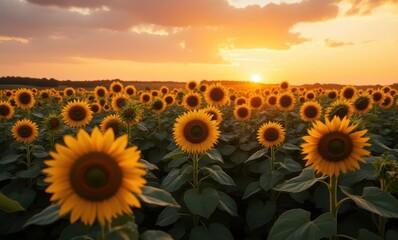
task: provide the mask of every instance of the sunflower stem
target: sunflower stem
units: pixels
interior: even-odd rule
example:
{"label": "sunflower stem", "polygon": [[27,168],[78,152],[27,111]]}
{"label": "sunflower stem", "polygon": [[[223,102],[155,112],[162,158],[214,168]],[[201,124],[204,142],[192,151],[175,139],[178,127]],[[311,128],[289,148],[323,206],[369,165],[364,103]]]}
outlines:
{"label": "sunflower stem", "polygon": [[[26,143],[26,161],[27,169],[28,171],[31,167],[31,153],[30,144],[28,143]],[[32,188],[33,184],[33,181],[30,177],[28,180],[28,187],[31,188]]]}
{"label": "sunflower stem", "polygon": [[[275,169],[275,148],[273,147],[271,147],[271,156],[270,160],[271,164],[271,170],[273,176]],[[276,194],[274,189],[271,189],[271,201],[275,202],[275,194]]]}
{"label": "sunflower stem", "polygon": [[334,175],[330,177],[329,191],[330,197],[330,212],[332,215],[334,219],[335,223],[335,228],[333,236],[329,239],[333,240],[337,239],[337,180],[338,180],[337,176],[334,176]]}
{"label": "sunflower stem", "polygon": [[[385,229],[386,221],[387,219],[385,217],[379,216],[379,222],[378,226],[379,234],[380,238],[384,240],[386,238],[385,233]],[[380,179],[380,188],[384,191],[386,191],[386,184],[384,179]]]}
{"label": "sunflower stem", "polygon": [[287,133],[288,123],[288,113],[286,110],[284,113],[285,127]]}
{"label": "sunflower stem", "polygon": [[129,122],[127,122],[127,126],[128,140],[128,146],[132,145],[131,144],[130,140],[131,142],[131,127]]}
{"label": "sunflower stem", "polygon": [[[199,156],[198,154],[194,154],[192,159],[193,167],[193,187],[195,191],[195,192],[199,193],[199,183],[198,178],[199,172],[199,168],[198,164],[199,160]],[[193,214],[193,221],[194,227],[197,227],[199,224],[199,216],[198,216],[195,214]]]}
{"label": "sunflower stem", "polygon": [[52,130],[50,130],[50,138],[51,150],[55,150],[55,132]]}

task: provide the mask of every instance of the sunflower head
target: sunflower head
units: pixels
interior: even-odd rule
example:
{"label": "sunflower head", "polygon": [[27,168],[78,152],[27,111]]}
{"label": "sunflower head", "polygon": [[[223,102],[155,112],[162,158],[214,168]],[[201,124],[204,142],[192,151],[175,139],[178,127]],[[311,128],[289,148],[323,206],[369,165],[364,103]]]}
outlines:
{"label": "sunflower head", "polygon": [[249,102],[248,100],[250,106],[252,110],[261,110],[263,107],[265,102],[263,97],[260,95],[255,95],[251,97],[250,96]]}
{"label": "sunflower head", "polygon": [[140,156],[140,152],[136,146],[127,148],[128,142],[126,134],[115,139],[113,131],[109,130],[102,134],[96,126],[90,136],[83,128],[79,131],[76,138],[69,135],[64,137],[65,146],[56,144],[56,152],[50,152],[52,159],[44,162],[48,167],[42,170],[48,177],[44,180],[50,185],[46,188],[46,192],[51,193],[51,201],[56,202],[60,205],[59,216],[70,213],[70,223],[80,220],[87,225],[93,225],[97,220],[102,226],[112,221],[116,216],[124,214],[132,214],[131,207],[140,207],[140,203],[134,194],[139,194],[142,192],[141,188],[147,182],[143,177],[146,173],[144,164],[139,162]]}
{"label": "sunflower head", "polygon": [[114,114],[110,114],[112,115],[109,115],[103,119],[100,125],[102,133],[105,133],[108,129],[112,129],[115,136],[117,136],[120,134],[122,127],[122,121],[119,115]]}
{"label": "sunflower head", "polygon": [[122,93],[118,94],[116,94],[112,97],[111,104],[112,108],[116,111],[118,111],[122,109],[130,100],[129,95]]}
{"label": "sunflower head", "polygon": [[393,99],[394,100],[392,96],[390,94],[386,94],[384,99],[383,101],[379,103],[381,107],[386,109],[390,108],[393,104],[394,103]]}
{"label": "sunflower head", "polygon": [[300,115],[302,120],[307,122],[314,121],[319,119],[322,113],[322,109],[321,105],[317,102],[313,101],[308,101],[303,104],[300,109]]}
{"label": "sunflower head", "polygon": [[92,114],[97,114],[101,112],[102,107],[98,102],[94,102],[89,105],[90,106],[90,110],[94,113]]}
{"label": "sunflower head", "polygon": [[285,137],[285,131],[281,125],[282,124],[280,124],[276,122],[269,122],[264,124],[259,128],[259,129],[257,133],[257,138],[260,144],[267,148],[280,146],[279,145],[284,141]]}
{"label": "sunflower head", "polygon": [[357,91],[355,87],[353,86],[345,86],[341,91],[340,95],[341,95],[342,98],[346,100],[350,100],[354,98],[355,98],[355,97],[357,93]]}
{"label": "sunflower head", "polygon": [[352,103],[344,100],[338,100],[334,102],[328,107],[326,114],[326,119],[327,117],[330,121],[331,120],[336,116],[343,120],[344,117],[349,118],[350,118],[353,112],[353,110]]}
{"label": "sunflower head", "polygon": [[225,89],[221,84],[214,84],[210,86],[209,86],[205,93],[205,97],[206,101],[209,105],[216,106],[223,106],[227,103],[228,99],[228,93]]}
{"label": "sunflower head", "polygon": [[280,110],[285,111],[289,111],[292,109],[293,109],[295,103],[295,99],[294,95],[289,92],[285,92],[285,93],[280,94],[277,99],[277,105]]}
{"label": "sunflower head", "polygon": [[74,100],[76,101],[71,101],[63,108],[62,112],[63,120],[71,127],[83,127],[87,125],[92,119],[93,118],[92,113],[88,104],[86,101]]}
{"label": "sunflower head", "polygon": [[169,93],[169,88],[166,86],[161,86],[160,91],[162,94],[163,95],[165,95]]}
{"label": "sunflower head", "polygon": [[62,124],[62,119],[59,115],[59,114],[52,113],[50,114],[44,118],[44,124],[47,130],[49,131],[56,132],[60,131],[63,125]]}
{"label": "sunflower head", "polygon": [[372,95],[372,99],[374,103],[379,103],[383,102],[386,95],[385,95],[383,91],[379,90],[374,90],[376,91],[373,91]]}
{"label": "sunflower head", "polygon": [[120,93],[124,92],[123,91],[124,86],[123,85],[122,83],[118,81],[113,81],[115,82],[112,82],[109,88],[110,88],[110,92],[115,94]]}
{"label": "sunflower head", "polygon": [[277,104],[277,99],[278,99],[276,95],[270,95],[267,99],[267,105],[270,107],[276,106]]}
{"label": "sunflower head", "polygon": [[201,83],[199,87],[200,92],[202,92],[202,93],[206,92],[208,85],[204,83]]}
{"label": "sunflower head", "polygon": [[109,104],[105,103],[102,107],[102,110],[104,110],[104,112],[109,112],[111,108]]}
{"label": "sunflower head", "polygon": [[141,120],[142,112],[143,114],[143,109],[142,105],[136,103],[130,102],[124,106],[119,112],[120,118],[126,123],[132,125],[136,124]]}
{"label": "sunflower head", "polygon": [[338,94],[337,95],[337,91],[335,90],[329,90],[327,93],[328,98],[332,100],[336,99]]}
{"label": "sunflower head", "polygon": [[283,91],[285,91],[289,89],[290,85],[288,82],[289,81],[283,81],[279,84],[279,88]]}
{"label": "sunflower head", "polygon": [[391,91],[391,87],[389,86],[383,86],[381,90],[385,93],[389,93]]}
{"label": "sunflower head", "polygon": [[22,109],[32,109],[35,103],[35,99],[32,91],[28,89],[22,88],[24,89],[18,89],[20,90],[16,91],[14,98],[16,106]]}
{"label": "sunflower head", "polygon": [[166,94],[163,98],[163,99],[166,103],[167,106],[170,106],[174,105],[175,101],[175,99],[174,95],[169,93],[170,94]]}
{"label": "sunflower head", "polygon": [[205,113],[209,114],[211,116],[211,120],[217,122],[215,123],[220,124],[222,120],[222,115],[221,111],[218,108],[210,106],[208,107],[203,109]]}
{"label": "sunflower head", "polygon": [[145,104],[146,105],[150,104],[150,103],[152,100],[152,96],[151,94],[147,92],[143,92],[140,96],[140,99],[141,103]]}
{"label": "sunflower head", "polygon": [[184,151],[188,153],[196,154],[200,154],[205,152],[212,148],[217,142],[220,133],[217,126],[216,122],[211,120],[211,116],[207,114],[202,110],[193,110],[185,113],[176,119],[173,130],[173,135],[177,145]]}
{"label": "sunflower head", "polygon": [[199,94],[195,92],[191,91],[184,96],[183,101],[183,105],[186,109],[191,110],[199,108],[202,102],[201,103],[201,98]]}
{"label": "sunflower head", "polygon": [[307,91],[305,94],[305,96],[306,100],[311,101],[315,100],[316,96],[316,94],[312,91]]}
{"label": "sunflower head", "polygon": [[240,121],[247,120],[251,118],[251,109],[248,105],[244,104],[240,105],[235,106],[233,113],[236,120]]}
{"label": "sunflower head", "polygon": [[328,176],[338,176],[341,172],[345,173],[360,168],[358,162],[366,162],[362,157],[370,154],[371,153],[363,148],[371,145],[366,142],[370,139],[367,137],[363,137],[367,132],[367,130],[355,131],[357,125],[352,125],[347,118],[340,119],[339,117],[335,116],[331,121],[326,118],[326,124],[319,121],[315,122],[312,129],[308,130],[308,136],[304,136],[303,138],[305,142],[302,146],[302,152],[306,155],[303,160],[306,160],[306,166],[313,165],[316,171]]}
{"label": "sunflower head", "polygon": [[244,97],[239,97],[235,99],[235,105],[240,105],[247,104],[247,99]]}
{"label": "sunflower head", "polygon": [[96,86],[94,90],[94,94],[97,99],[101,99],[106,97],[108,91],[107,90],[104,86]]}
{"label": "sunflower head", "polygon": [[129,96],[135,96],[137,92],[137,91],[134,85],[129,85],[125,87],[124,90],[125,94],[127,94]]}
{"label": "sunflower head", "polygon": [[371,96],[370,97],[367,93],[363,93],[359,95],[353,100],[353,105],[354,111],[360,114],[364,114],[366,113],[372,108],[373,104]]}
{"label": "sunflower head", "polygon": [[196,81],[192,80],[190,82],[189,80],[186,84],[186,88],[188,91],[192,91],[195,90],[198,85],[198,83]]}
{"label": "sunflower head", "polygon": [[14,109],[9,102],[4,101],[0,101],[0,119],[7,119],[7,120],[11,118],[14,114]]}
{"label": "sunflower head", "polygon": [[30,143],[34,141],[37,137],[38,135],[38,129],[37,124],[28,119],[21,119],[23,120],[18,120],[13,126],[11,130],[14,138],[17,142],[26,143]]}
{"label": "sunflower head", "polygon": [[74,88],[70,87],[66,87],[68,88],[65,88],[63,92],[64,94],[64,96],[71,97],[74,95],[75,95],[76,92]]}
{"label": "sunflower head", "polygon": [[160,114],[161,113],[165,110],[167,105],[165,101],[161,98],[155,98],[152,102],[151,107],[152,111],[156,113],[156,114]]}

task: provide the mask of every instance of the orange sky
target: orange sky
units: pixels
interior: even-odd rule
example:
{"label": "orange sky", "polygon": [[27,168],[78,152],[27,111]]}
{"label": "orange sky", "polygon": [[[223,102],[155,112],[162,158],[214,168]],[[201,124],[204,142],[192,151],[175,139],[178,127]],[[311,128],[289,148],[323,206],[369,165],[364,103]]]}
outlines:
{"label": "orange sky", "polygon": [[398,81],[398,1],[393,0],[205,0],[45,0],[0,0],[0,76],[23,76],[78,80],[106,79],[184,81],[191,80],[249,80],[253,74],[258,74],[264,83],[277,83],[286,79],[292,84],[317,83],[364,84],[391,84]]}

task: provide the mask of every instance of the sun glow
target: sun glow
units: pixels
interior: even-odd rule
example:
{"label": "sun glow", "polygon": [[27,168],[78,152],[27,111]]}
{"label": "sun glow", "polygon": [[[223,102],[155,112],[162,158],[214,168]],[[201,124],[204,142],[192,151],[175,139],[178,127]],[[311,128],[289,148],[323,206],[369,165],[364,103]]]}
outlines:
{"label": "sun glow", "polygon": [[257,74],[253,74],[251,77],[251,81],[257,83],[261,81],[261,79],[259,75]]}

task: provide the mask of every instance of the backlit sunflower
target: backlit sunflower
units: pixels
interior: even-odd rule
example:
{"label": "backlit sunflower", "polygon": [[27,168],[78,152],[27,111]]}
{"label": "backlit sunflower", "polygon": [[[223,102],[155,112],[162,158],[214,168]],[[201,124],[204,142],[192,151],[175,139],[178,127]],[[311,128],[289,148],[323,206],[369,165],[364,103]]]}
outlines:
{"label": "backlit sunflower", "polygon": [[337,91],[333,89],[331,91],[330,89],[327,93],[328,98],[332,100],[336,99],[338,94],[337,95]]}
{"label": "backlit sunflower", "polygon": [[14,98],[16,106],[22,109],[32,109],[35,103],[35,99],[31,90],[22,88],[24,89],[18,89],[20,90],[16,91]]}
{"label": "backlit sunflower", "polygon": [[100,99],[106,97],[108,91],[107,90],[104,86],[96,86],[94,90],[94,94],[97,99]]}
{"label": "backlit sunflower", "polygon": [[125,94],[127,94],[129,96],[135,96],[137,92],[137,91],[134,85],[129,85],[125,87],[124,90]]}
{"label": "backlit sunflower", "polygon": [[171,106],[174,105],[175,101],[174,95],[169,93],[170,94],[166,94],[163,98],[166,103],[167,106]]}
{"label": "backlit sunflower", "polygon": [[314,121],[319,119],[322,113],[322,107],[318,102],[314,101],[308,101],[303,104],[300,109],[300,116],[302,120],[307,122]]}
{"label": "backlit sunflower", "polygon": [[152,96],[151,94],[147,92],[143,92],[140,96],[140,99],[141,103],[146,104],[144,105],[148,105],[152,100]]}
{"label": "backlit sunflower", "polygon": [[269,123],[264,123],[259,129],[257,133],[257,138],[259,143],[265,147],[267,148],[280,146],[279,145],[285,140],[285,131],[281,125],[282,124],[280,124],[276,122],[267,122]]}
{"label": "backlit sunflower", "polygon": [[248,100],[249,106],[250,106],[252,110],[261,110],[264,106],[265,102],[263,97],[259,95],[255,95],[249,98],[251,99]]}
{"label": "backlit sunflower", "polygon": [[290,85],[287,81],[283,81],[279,84],[279,88],[283,91],[285,91],[289,89]]}
{"label": "backlit sunflower", "polygon": [[72,96],[76,93],[75,89],[71,87],[68,87],[63,90],[64,96],[70,97]]}
{"label": "backlit sunflower", "polygon": [[383,108],[387,109],[391,107],[392,106],[394,102],[393,103],[393,98],[390,94],[386,94],[384,99],[383,102],[380,102],[379,105]]}
{"label": "backlit sunflower", "polygon": [[331,104],[327,109],[325,118],[327,118],[330,120],[331,120],[336,116],[337,116],[341,119],[343,119],[345,117],[349,119],[352,115],[354,110],[352,106],[352,103],[345,100],[337,100]]}
{"label": "backlit sunflower", "polygon": [[100,113],[102,108],[100,104],[96,102],[94,102],[89,105],[91,110],[93,113],[93,114],[97,114]]}
{"label": "backlit sunflower", "polygon": [[7,119],[7,120],[11,118],[14,114],[14,109],[9,102],[4,101],[0,101],[0,119]]}
{"label": "backlit sunflower", "polygon": [[114,110],[117,111],[121,110],[129,101],[130,99],[128,95],[123,93],[121,93],[113,96],[111,100],[111,105]]}
{"label": "backlit sunflower", "polygon": [[121,82],[115,81],[111,83],[109,88],[110,92],[115,94],[120,93],[124,92],[123,91],[124,86],[123,85]]}
{"label": "backlit sunflower", "polygon": [[192,80],[187,82],[186,81],[186,86],[185,86],[188,91],[192,91],[195,90],[198,85],[198,83],[196,81]]}
{"label": "backlit sunflower", "polygon": [[306,91],[305,95],[305,99],[308,101],[314,101],[316,97],[316,95],[313,91],[309,90],[310,91]]}
{"label": "backlit sunflower", "polygon": [[371,153],[363,148],[371,145],[366,142],[370,139],[367,137],[363,137],[367,132],[367,130],[355,131],[357,125],[351,125],[349,120],[346,118],[341,119],[338,117],[334,117],[331,121],[326,118],[326,124],[319,121],[315,122],[312,129],[308,130],[308,136],[304,136],[303,138],[305,142],[302,146],[302,153],[305,154],[306,166],[313,164],[315,170],[323,175],[339,177],[340,171],[344,173],[360,168],[358,162],[366,162],[362,157],[370,154]]}
{"label": "backlit sunflower", "polygon": [[350,100],[354,99],[357,93],[357,91],[355,87],[353,86],[346,86],[341,90],[340,95],[341,97],[346,100]]}
{"label": "backlit sunflower", "polygon": [[115,136],[117,136],[120,134],[122,127],[122,122],[121,118],[117,115],[116,114],[113,114],[109,115],[103,119],[100,125],[102,133],[105,133],[108,129],[112,129]]}
{"label": "backlit sunflower", "polygon": [[205,152],[212,148],[217,142],[220,134],[216,122],[211,120],[211,116],[207,114],[202,110],[192,110],[194,111],[189,111],[178,117],[174,125],[173,132],[174,139],[177,145],[184,151],[188,153],[196,154],[200,154]]}
{"label": "backlit sunflower", "polygon": [[60,206],[59,216],[62,216],[70,212],[70,222],[73,223],[80,219],[85,225],[93,225],[96,220],[103,226],[119,215],[125,214],[132,214],[131,207],[140,207],[140,203],[134,194],[142,194],[141,188],[147,181],[142,177],[146,174],[145,165],[139,162],[141,152],[135,146],[127,148],[128,141],[126,134],[116,139],[112,130],[107,130],[104,135],[96,127],[90,136],[85,130],[81,129],[78,133],[77,138],[68,135],[64,137],[65,146],[56,144],[56,152],[49,152],[53,159],[44,162],[49,167],[42,170],[48,175],[45,181],[50,184],[45,191],[52,194],[50,201],[57,202]]}
{"label": "backlit sunflower", "polygon": [[220,124],[222,120],[222,115],[221,111],[218,108],[210,106],[203,109],[205,112],[205,113],[209,114],[211,116],[211,120],[216,121],[217,124]]}
{"label": "backlit sunflower", "polygon": [[238,105],[247,104],[247,99],[244,97],[239,97],[235,99],[235,105]]}
{"label": "backlit sunflower", "polygon": [[50,114],[44,118],[44,124],[47,130],[55,133],[56,132],[60,131],[62,127],[63,126],[61,116],[60,118],[59,114],[52,113]]}
{"label": "backlit sunflower", "polygon": [[218,106],[223,106],[227,103],[228,99],[228,93],[225,89],[221,84],[212,84],[214,85],[209,86],[204,94],[206,101],[209,104],[207,105]]}
{"label": "backlit sunflower", "polygon": [[277,96],[275,95],[270,95],[267,99],[267,101],[266,102],[269,107],[273,107],[277,105]]}
{"label": "backlit sunflower", "polygon": [[235,106],[233,113],[236,120],[241,121],[250,119],[251,115],[251,109],[248,105],[244,104],[240,105]]}
{"label": "backlit sunflower", "polygon": [[166,86],[161,86],[160,89],[160,93],[161,91],[162,95],[165,95],[169,93],[169,88]]}
{"label": "backlit sunflower", "polygon": [[200,95],[198,93],[191,91],[184,96],[183,101],[183,105],[186,109],[191,110],[196,109],[200,107],[202,102],[201,99]]}
{"label": "backlit sunflower", "polygon": [[166,105],[167,105],[165,101],[161,98],[155,98],[152,102],[151,107],[152,111],[156,113],[156,114],[160,114],[161,113],[166,109]]}
{"label": "backlit sunflower", "polygon": [[372,108],[373,104],[371,96],[366,93],[362,93],[362,94],[357,96],[353,101],[353,107],[354,111],[360,114],[364,114],[366,113]]}
{"label": "backlit sunflower", "polygon": [[34,141],[37,137],[38,135],[38,129],[37,124],[28,119],[21,119],[23,120],[18,120],[13,126],[11,130],[14,138],[17,142],[26,143],[30,143]]}
{"label": "backlit sunflower", "polygon": [[383,91],[379,90],[374,90],[372,93],[372,97],[373,103],[380,103],[384,101],[385,95]]}
{"label": "backlit sunflower", "polygon": [[142,105],[138,104],[134,102],[130,102],[124,106],[119,113],[119,115],[123,122],[124,122],[129,125],[134,125],[138,123],[141,119],[141,118],[143,111]]}
{"label": "backlit sunflower", "polygon": [[150,92],[153,98],[154,97],[159,97],[161,95],[159,91],[157,90],[151,90]]}
{"label": "backlit sunflower", "polygon": [[204,93],[207,89],[208,85],[204,83],[201,83],[199,87],[200,92]]}
{"label": "backlit sunflower", "polygon": [[76,101],[67,102],[69,103],[63,108],[62,112],[63,120],[71,127],[83,127],[88,124],[92,119],[92,112],[87,102],[78,100],[74,100]]}
{"label": "backlit sunflower", "polygon": [[289,92],[284,92],[286,93],[279,94],[277,100],[277,105],[280,110],[285,111],[289,111],[292,109],[293,109],[295,103],[295,99],[294,95]]}

